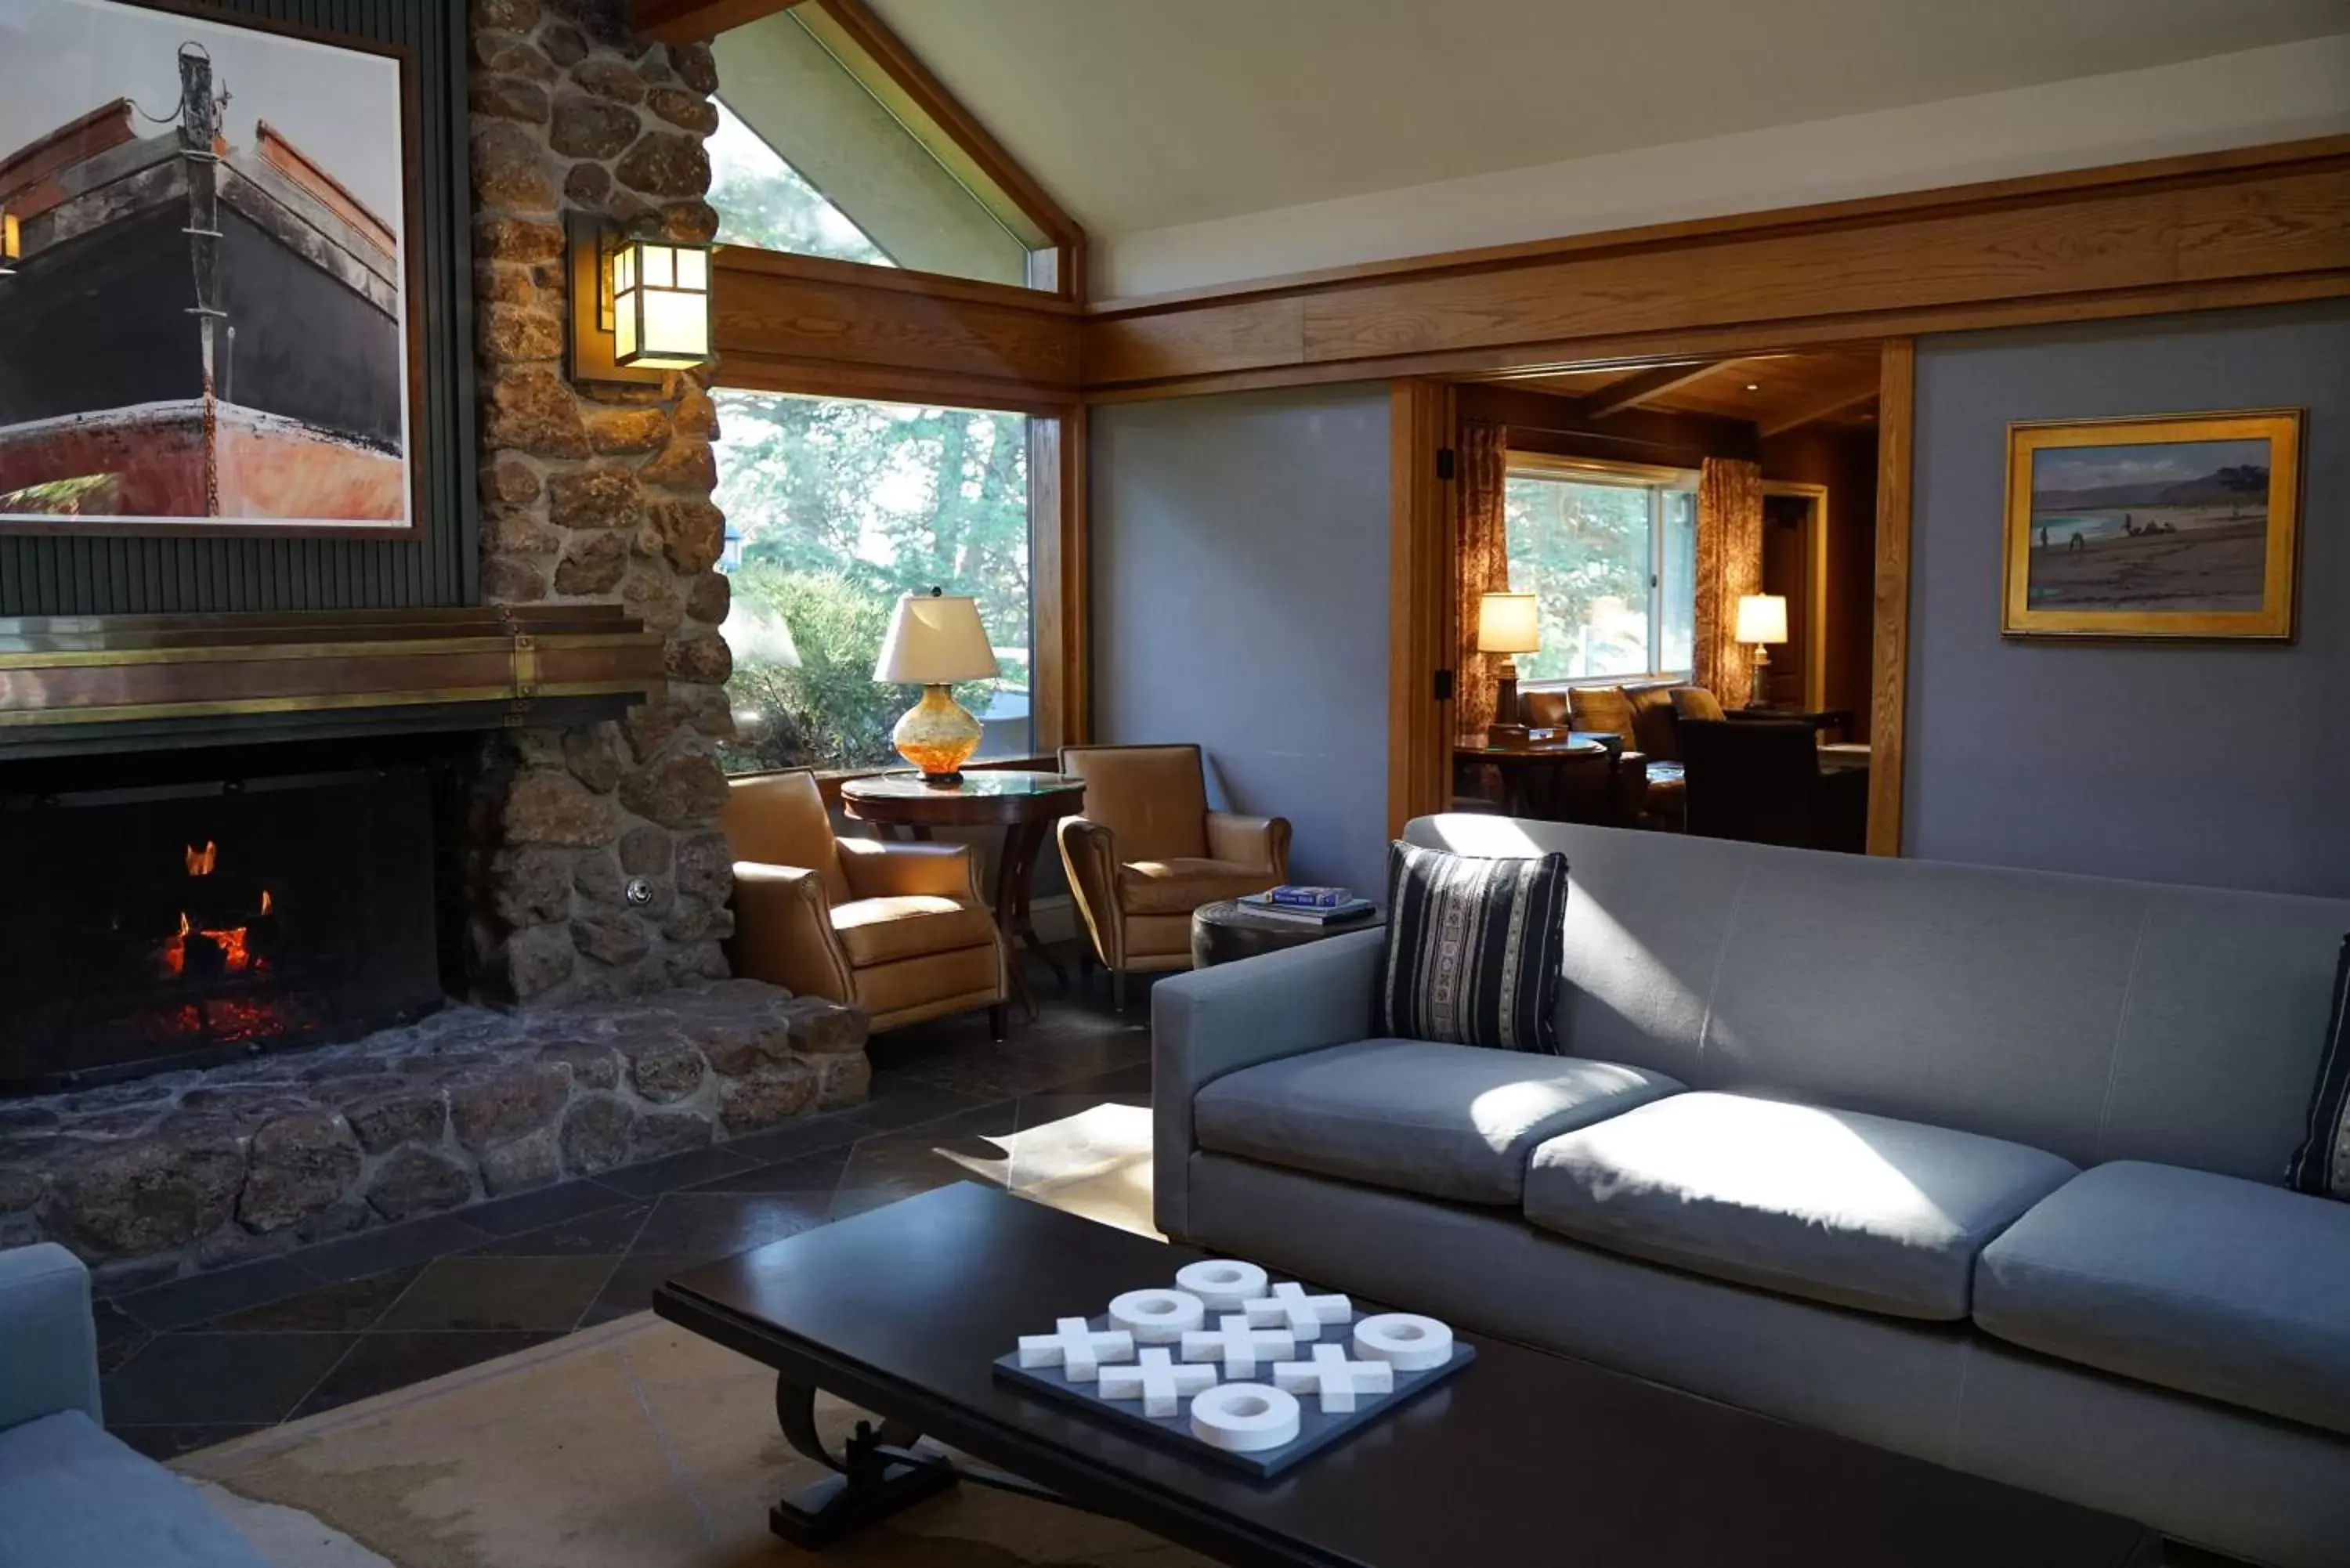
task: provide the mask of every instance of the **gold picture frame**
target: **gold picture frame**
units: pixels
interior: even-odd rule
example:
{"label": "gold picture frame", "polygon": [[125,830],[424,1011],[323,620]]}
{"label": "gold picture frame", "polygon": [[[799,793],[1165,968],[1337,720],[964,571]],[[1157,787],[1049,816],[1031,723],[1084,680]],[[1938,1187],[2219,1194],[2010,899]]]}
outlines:
{"label": "gold picture frame", "polygon": [[2294,636],[2303,410],[2277,409],[2221,413],[2015,423],[2009,426],[2002,633],[2011,637],[2290,640]]}

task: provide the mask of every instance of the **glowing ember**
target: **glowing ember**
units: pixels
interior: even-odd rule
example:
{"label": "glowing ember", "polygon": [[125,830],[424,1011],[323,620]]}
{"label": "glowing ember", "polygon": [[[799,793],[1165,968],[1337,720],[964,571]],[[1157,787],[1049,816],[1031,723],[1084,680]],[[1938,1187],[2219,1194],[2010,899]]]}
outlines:
{"label": "glowing ember", "polygon": [[184,855],[187,874],[193,878],[212,875],[217,865],[218,855],[216,843],[209,839],[201,851],[191,846],[185,848]]}

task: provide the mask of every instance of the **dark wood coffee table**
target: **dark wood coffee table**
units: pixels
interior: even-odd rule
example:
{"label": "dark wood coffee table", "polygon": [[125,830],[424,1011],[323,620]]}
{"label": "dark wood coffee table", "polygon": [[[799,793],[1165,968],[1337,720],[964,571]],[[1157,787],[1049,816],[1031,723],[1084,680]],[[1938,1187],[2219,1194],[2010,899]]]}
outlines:
{"label": "dark wood coffee table", "polygon": [[1268,913],[1234,898],[1203,905],[1192,912],[1191,950],[1195,970],[1328,939],[1349,932],[1383,928],[1384,912],[1371,911],[1351,919],[1323,924]]}
{"label": "dark wood coffee table", "polygon": [[[953,1485],[958,1472],[916,1441],[923,1433],[1007,1472],[966,1471],[963,1478],[1041,1494],[1132,1523],[1240,1568],[1420,1568],[1573,1563],[1578,1568],[2153,1568],[2160,1543],[2145,1527],[1577,1362],[1470,1334],[1480,1359],[1460,1376],[1269,1483],[1243,1478],[995,1378],[992,1360],[1060,1316],[1096,1312],[1123,1290],[1170,1283],[1176,1269],[1206,1254],[1147,1240],[973,1184],[958,1184],[678,1275],[655,1293],[660,1315],[776,1369],[778,1418],[794,1446],[844,1474],[775,1508],[771,1521],[787,1539],[816,1545]],[[823,1450],[810,1411],[818,1388],[879,1416],[840,1457]]]}

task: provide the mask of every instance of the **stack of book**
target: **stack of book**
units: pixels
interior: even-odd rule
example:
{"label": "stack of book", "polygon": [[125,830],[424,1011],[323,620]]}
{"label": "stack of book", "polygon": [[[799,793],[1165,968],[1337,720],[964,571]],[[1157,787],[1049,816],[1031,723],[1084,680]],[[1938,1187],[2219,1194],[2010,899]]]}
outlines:
{"label": "stack of book", "polygon": [[1359,919],[1375,912],[1377,906],[1342,888],[1284,885],[1262,893],[1243,896],[1238,901],[1256,911],[1308,924],[1331,925]]}

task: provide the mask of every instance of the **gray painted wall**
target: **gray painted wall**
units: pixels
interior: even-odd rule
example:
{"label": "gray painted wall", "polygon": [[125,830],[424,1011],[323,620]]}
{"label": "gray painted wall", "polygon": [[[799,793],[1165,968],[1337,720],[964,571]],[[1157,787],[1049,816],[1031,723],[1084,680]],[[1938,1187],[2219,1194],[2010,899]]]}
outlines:
{"label": "gray painted wall", "polygon": [[1292,877],[1376,890],[1383,885],[1386,846],[1388,403],[1384,383],[1104,406],[1094,414],[1090,472],[1095,731],[1105,742],[1197,741],[1207,752],[1211,805],[1289,818],[1295,826]]}
{"label": "gray painted wall", "polygon": [[[1906,851],[1925,857],[2334,896],[2350,895],[2350,835],[2341,813],[2350,770],[2350,725],[2341,718],[2350,679],[2350,307],[2324,306],[1929,339],[1918,350]],[[2299,639],[2293,645],[2022,644],[1999,637],[2005,431],[2008,421],[2202,411],[2282,406],[2307,408]]]}

